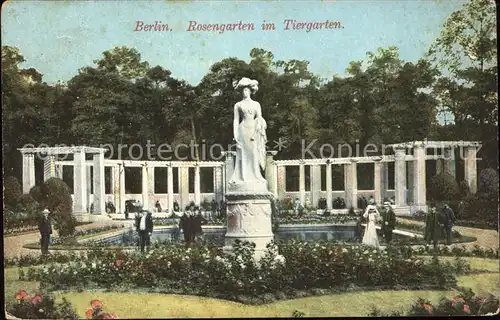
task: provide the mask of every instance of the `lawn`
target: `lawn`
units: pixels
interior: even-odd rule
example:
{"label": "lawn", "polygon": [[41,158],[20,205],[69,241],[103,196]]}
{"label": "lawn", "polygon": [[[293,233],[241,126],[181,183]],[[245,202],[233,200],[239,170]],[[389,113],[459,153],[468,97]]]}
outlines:
{"label": "lawn", "polygon": [[[114,313],[123,318],[172,318],[215,317],[291,317],[295,310],[301,311],[307,316],[322,316],[326,317],[339,316],[366,316],[371,310],[372,306],[376,306],[384,311],[405,310],[414,302],[418,296],[427,298],[436,303],[442,295],[450,297],[457,293],[453,291],[387,291],[353,292],[280,301],[260,306],[250,306],[235,302],[211,298],[182,295],[151,293],[124,293],[93,291],[56,293],[56,298],[66,297],[72,302],[78,313],[83,317],[91,299],[100,299],[104,304],[105,310]],[[490,292],[500,297],[499,260],[476,258],[463,258],[470,263],[473,270],[490,272],[457,277],[459,286],[469,287],[478,294],[486,294]],[[6,286],[5,291],[7,299],[13,299],[14,294],[21,288],[32,292],[38,287],[38,283],[32,282],[24,282],[17,280],[18,268],[7,268],[4,272]],[[440,257],[444,260],[452,260],[454,257]]]}

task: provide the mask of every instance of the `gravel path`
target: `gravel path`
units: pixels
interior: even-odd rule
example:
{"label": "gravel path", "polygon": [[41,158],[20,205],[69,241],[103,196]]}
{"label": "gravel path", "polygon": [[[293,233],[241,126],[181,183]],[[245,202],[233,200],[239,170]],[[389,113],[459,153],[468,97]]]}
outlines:
{"label": "gravel path", "polygon": [[[40,239],[40,234],[36,232],[17,236],[4,237],[4,257],[9,259],[23,255],[30,255],[37,256],[41,255],[40,249],[29,249],[22,247],[25,245],[31,243],[37,243]],[[76,230],[84,230],[93,228],[106,226],[113,225],[122,225],[124,222],[110,221],[103,222],[97,222],[89,224],[76,227]],[[64,253],[60,250],[51,250],[49,245],[49,252],[53,252]],[[54,230],[54,232],[52,236],[56,237],[58,236],[57,231]]]}
{"label": "gravel path", "polygon": [[[464,243],[454,244],[449,247],[462,247],[471,248],[475,245],[482,247],[495,249],[499,249],[499,232],[495,230],[483,229],[467,227],[458,226],[454,226],[452,230],[456,230],[464,235],[475,237],[478,239],[474,242],[470,243]],[[397,220],[408,224],[412,224],[424,226],[424,222],[420,221],[410,220],[412,219],[406,219],[402,217],[397,217]]]}

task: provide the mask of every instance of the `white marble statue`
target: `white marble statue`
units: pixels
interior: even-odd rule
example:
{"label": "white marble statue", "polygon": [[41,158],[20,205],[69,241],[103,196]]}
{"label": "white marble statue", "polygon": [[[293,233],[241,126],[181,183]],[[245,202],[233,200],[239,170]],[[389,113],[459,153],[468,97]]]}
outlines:
{"label": "white marble statue", "polygon": [[258,102],[251,99],[251,94],[258,90],[258,81],[247,78],[243,78],[236,84],[235,89],[242,91],[243,99],[235,104],[234,109],[234,113],[233,132],[236,143],[236,154],[234,171],[229,183],[234,189],[244,191],[267,191],[266,179],[261,175],[261,168],[265,170],[266,144],[267,140],[266,133],[267,125],[262,116],[261,106]]}

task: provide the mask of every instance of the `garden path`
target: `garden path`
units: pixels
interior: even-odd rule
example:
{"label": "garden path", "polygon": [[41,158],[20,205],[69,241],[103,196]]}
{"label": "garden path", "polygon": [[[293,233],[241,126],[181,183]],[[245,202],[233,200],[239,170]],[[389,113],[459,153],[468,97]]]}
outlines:
{"label": "garden path", "polygon": [[[499,232],[495,230],[475,228],[459,226],[454,226],[453,229],[459,232],[464,235],[475,237],[478,239],[474,242],[468,243],[460,243],[451,245],[450,247],[464,247],[468,249],[472,248],[476,245],[487,248],[498,249],[499,247]],[[397,217],[397,220],[408,224],[412,224],[424,226],[424,222],[407,219],[403,217]]]}
{"label": "garden path", "polygon": [[[31,243],[35,243],[40,240],[40,235],[38,232],[32,233],[16,236],[4,237],[4,257],[9,259],[23,255],[28,255],[37,256],[41,255],[40,250],[30,249],[24,248],[24,245]],[[124,223],[113,221],[100,221],[89,224],[76,227],[76,230],[84,230],[106,226],[115,225],[121,225]],[[57,231],[54,230],[53,236],[58,236]],[[58,253],[62,253],[65,251],[57,250]],[[55,252],[49,248],[49,252]]]}

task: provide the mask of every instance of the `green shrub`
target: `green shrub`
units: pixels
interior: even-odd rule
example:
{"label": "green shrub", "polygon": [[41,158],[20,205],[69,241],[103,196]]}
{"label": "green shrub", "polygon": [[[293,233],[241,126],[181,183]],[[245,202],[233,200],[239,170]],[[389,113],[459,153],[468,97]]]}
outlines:
{"label": "green shrub", "polygon": [[69,188],[64,181],[58,178],[50,178],[41,185],[35,187],[30,190],[30,193],[33,197],[39,203],[42,208],[47,208],[51,213],[51,215],[55,222],[54,226],[61,237],[71,235],[75,232],[76,221],[72,214],[72,200]]}
{"label": "green shrub", "polygon": [[428,200],[441,201],[458,200],[460,197],[460,190],[458,184],[453,176],[448,173],[442,173],[437,175],[432,178],[428,190]]}
{"label": "green shrub", "polygon": [[39,281],[50,286],[51,290],[70,289],[76,286],[93,286],[112,289],[125,283],[133,287],[149,287],[154,286],[171,292],[195,294],[248,302],[254,297],[281,292],[285,292],[287,297],[295,295],[323,294],[330,290],[343,290],[352,285],[357,287],[390,288],[403,286],[407,288],[449,288],[456,285],[455,272],[465,270],[464,266],[454,267],[451,263],[443,264],[436,260],[431,262],[408,253],[402,254],[395,250],[379,250],[360,245],[350,246],[323,241],[315,243],[293,241],[286,244],[268,244],[268,250],[257,264],[252,258],[255,245],[236,241],[231,255],[223,253],[221,248],[216,246],[198,245],[186,250],[183,244],[167,244],[155,247],[145,255],[134,252],[109,251],[105,249],[89,251],[86,256],[61,266],[47,264],[41,268],[30,268],[24,277],[29,281]]}
{"label": "green shrub", "polygon": [[22,194],[22,190],[21,186],[19,182],[16,177],[10,176],[6,176],[3,181],[4,185],[4,203],[7,208],[14,209],[16,208],[18,201],[18,200]]}
{"label": "green shrub", "polygon": [[496,223],[498,220],[498,198],[497,198],[490,194],[482,193],[478,193],[467,196],[463,201],[463,203],[460,218],[462,220],[472,220],[478,222]]}
{"label": "green shrub", "polygon": [[466,180],[462,180],[459,184],[459,190],[461,198],[463,198],[469,196],[471,193],[469,185]]}
{"label": "green shrub", "polygon": [[38,202],[28,193],[29,194],[24,194],[19,197],[18,202],[17,208],[19,212],[23,212],[28,214],[29,216],[34,215],[40,210]]}
{"label": "green shrub", "polygon": [[488,168],[481,171],[479,175],[478,184],[478,192],[494,195],[494,196],[498,197],[499,188],[498,183],[499,185],[499,179],[498,172],[494,169]]}

